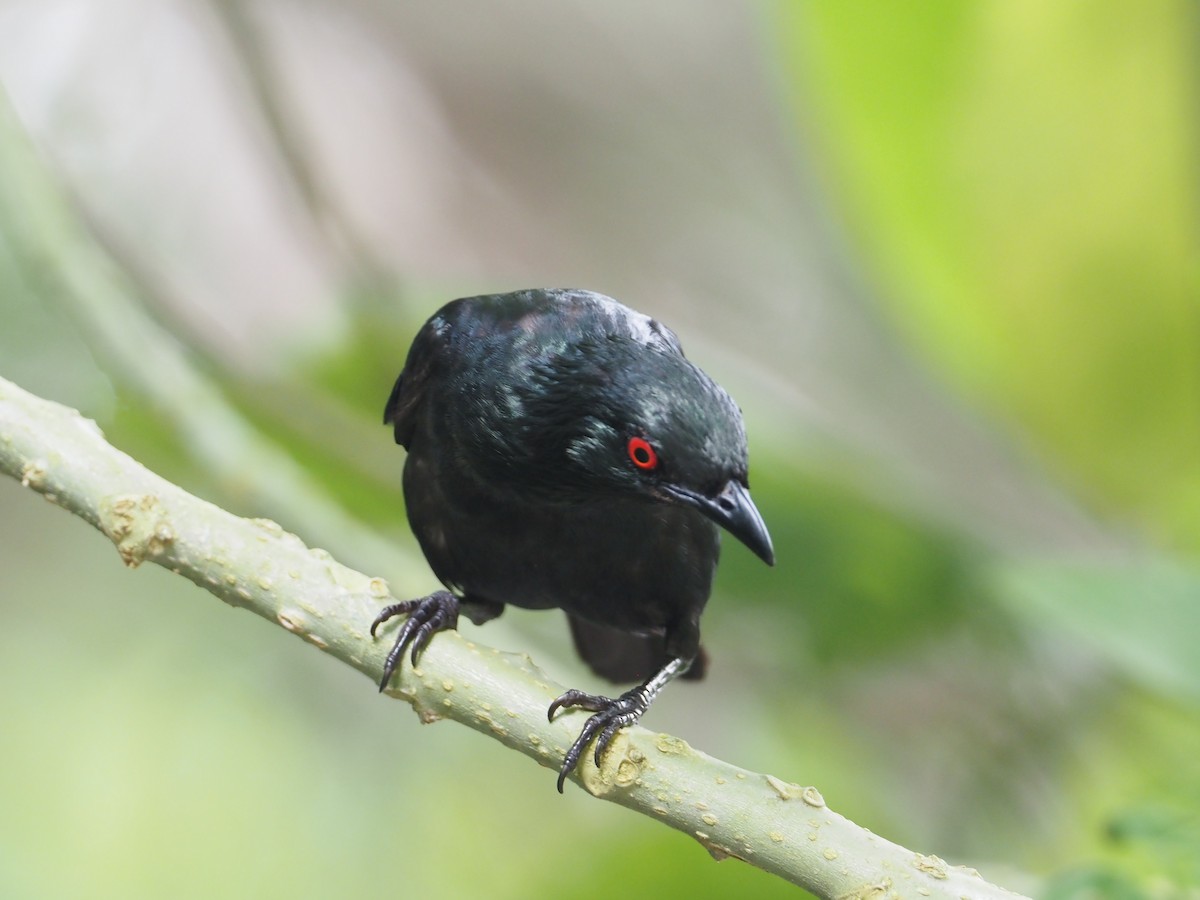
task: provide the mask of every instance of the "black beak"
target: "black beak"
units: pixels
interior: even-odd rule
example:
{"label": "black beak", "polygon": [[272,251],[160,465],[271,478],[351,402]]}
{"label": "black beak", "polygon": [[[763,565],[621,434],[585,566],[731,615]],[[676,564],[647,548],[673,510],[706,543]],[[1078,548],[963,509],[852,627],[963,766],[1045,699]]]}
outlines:
{"label": "black beak", "polygon": [[731,480],[714,498],[673,485],[664,485],[665,489],[675,498],[695,508],[739,540],[768,565],[774,565],[774,554],[771,539],[762,518],[750,497],[748,490],[735,480]]}

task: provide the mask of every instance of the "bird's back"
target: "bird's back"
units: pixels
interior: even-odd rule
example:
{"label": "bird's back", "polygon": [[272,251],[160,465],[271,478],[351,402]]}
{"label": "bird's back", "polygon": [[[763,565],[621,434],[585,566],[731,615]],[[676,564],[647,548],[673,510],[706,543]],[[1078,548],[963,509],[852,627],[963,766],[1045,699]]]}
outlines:
{"label": "bird's back", "polygon": [[413,342],[404,368],[395,385],[385,411],[385,423],[394,424],[397,442],[407,448],[415,425],[415,413],[430,392],[434,403],[442,399],[469,403],[486,411],[488,403],[499,403],[501,411],[510,412],[513,398],[526,378],[534,375],[545,362],[578,348],[622,341],[682,357],[682,350],[674,333],[653,319],[629,309],[609,298],[589,291],[565,290],[532,290],[464,298],[447,303],[423,327]]}

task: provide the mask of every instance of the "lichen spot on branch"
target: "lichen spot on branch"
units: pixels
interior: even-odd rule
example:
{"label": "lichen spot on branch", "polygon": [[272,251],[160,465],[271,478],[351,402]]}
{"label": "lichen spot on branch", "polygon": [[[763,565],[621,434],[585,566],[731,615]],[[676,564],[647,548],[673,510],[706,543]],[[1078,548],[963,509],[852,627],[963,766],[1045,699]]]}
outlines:
{"label": "lichen spot on branch", "polygon": [[99,525],[115,544],[124,564],[129,567],[136,567],[148,558],[158,557],[175,538],[175,533],[157,496],[152,494],[132,494],[109,497],[101,504]]}
{"label": "lichen spot on branch", "polygon": [[41,492],[45,490],[46,481],[48,473],[48,467],[45,461],[40,459],[26,461],[21,470],[21,482],[22,486]]}

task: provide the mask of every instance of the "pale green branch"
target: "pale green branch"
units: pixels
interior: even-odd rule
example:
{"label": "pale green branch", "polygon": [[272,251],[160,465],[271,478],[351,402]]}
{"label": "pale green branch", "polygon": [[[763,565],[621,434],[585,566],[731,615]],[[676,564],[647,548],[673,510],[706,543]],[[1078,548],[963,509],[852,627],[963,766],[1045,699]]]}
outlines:
{"label": "pale green branch", "polygon": [[[386,583],[348,568],[268,520],[239,518],[170,484],[107,443],[96,424],[65,407],[38,398],[0,378],[0,470],[98,528],[112,540],[126,565],[133,567],[147,560],[180,574],[226,602],[253,611],[377,680],[388,641],[372,641],[366,628],[390,593]],[[574,779],[593,795],[633,809],[695,837],[716,857],[737,857],[826,897],[1016,897],[982,879],[976,872],[907,850],[871,833],[830,810],[818,791],[713,759],[676,738],[634,726],[617,736],[599,769],[584,764]],[[415,670],[404,664],[389,693],[409,702],[425,722],[445,718],[465,724],[555,770],[587,714],[571,711],[548,723],[546,707],[561,690],[526,655],[500,652],[448,632],[435,638]]]}

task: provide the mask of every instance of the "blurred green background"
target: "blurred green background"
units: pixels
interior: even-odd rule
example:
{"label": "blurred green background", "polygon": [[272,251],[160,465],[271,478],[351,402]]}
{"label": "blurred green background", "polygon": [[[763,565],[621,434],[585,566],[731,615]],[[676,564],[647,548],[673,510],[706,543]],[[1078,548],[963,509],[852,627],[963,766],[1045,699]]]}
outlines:
{"label": "blurred green background", "polygon": [[[892,840],[1040,896],[1197,896],[1200,879],[1200,205],[1197,188],[1196,7],[1181,2],[635,3],[122,2],[0,0],[0,375],[97,418],[113,442],[192,491],[245,515],[265,515],[410,595],[435,587],[402,520],[399,450],[377,420],[413,332],[449,298],[535,285],[600,289],[672,325],[696,361],[730,389],[746,411],[756,499],[773,533],[779,564],[769,571],[731,541],[704,624],[711,678],[667,690],[644,722],[740,765],[819,787],[833,808]],[[0,897],[331,896],[401,892],[420,897],[783,896],[791,887],[735,861],[716,864],[690,839],[573,790],[559,798],[550,773],[453,724],[427,728],[356,673],[153,566],[128,572],[102,536],[6,479],[0,491]],[[565,684],[600,687],[575,659],[559,614],[512,611],[478,631],[482,642],[529,652]]]}

